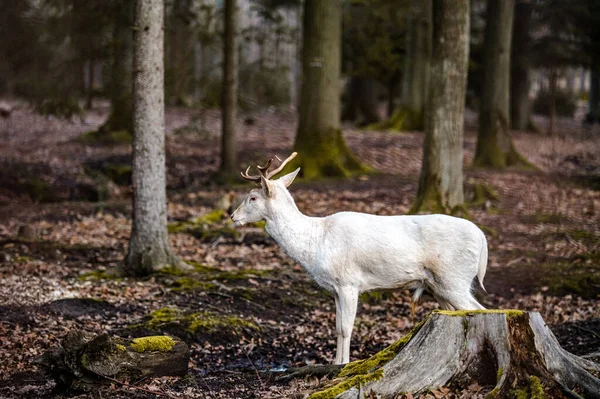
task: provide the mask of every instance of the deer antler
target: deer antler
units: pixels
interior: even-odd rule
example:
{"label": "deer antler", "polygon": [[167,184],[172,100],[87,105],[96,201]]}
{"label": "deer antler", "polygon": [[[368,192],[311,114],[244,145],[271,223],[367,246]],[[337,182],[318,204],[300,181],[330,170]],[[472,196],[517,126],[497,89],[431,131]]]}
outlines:
{"label": "deer antler", "polygon": [[250,175],[249,173],[251,166],[248,166],[245,172],[241,172],[241,176],[246,180],[254,182],[260,182],[262,177],[269,179],[273,176],[281,171],[289,161],[296,157],[297,152],[293,152],[289,157],[282,161],[276,156],[277,160],[281,163],[278,168],[274,170],[269,172],[268,170],[273,162],[272,158],[268,160],[265,166],[257,165],[257,168],[262,176],[258,175]]}
{"label": "deer antler", "polygon": [[241,176],[246,180],[253,182],[260,182],[261,180],[261,176],[248,175],[251,167],[249,165],[245,172],[241,172]]}
{"label": "deer antler", "polygon": [[266,178],[269,179],[273,176],[280,172],[286,165],[286,164],[297,156],[297,152],[293,152],[290,156],[283,161],[282,161],[277,157],[276,157],[278,161],[282,162],[281,163],[278,168],[274,170],[267,173]]}

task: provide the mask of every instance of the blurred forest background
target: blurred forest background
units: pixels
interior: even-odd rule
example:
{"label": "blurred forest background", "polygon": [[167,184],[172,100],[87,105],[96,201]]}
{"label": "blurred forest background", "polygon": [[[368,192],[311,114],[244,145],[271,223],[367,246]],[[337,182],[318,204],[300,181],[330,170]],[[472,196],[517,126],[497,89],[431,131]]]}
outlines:
{"label": "blurred forest background", "polygon": [[[100,389],[113,397],[155,397],[139,388],[179,397],[291,397],[292,393],[314,390],[319,381],[283,383],[264,371],[297,365],[332,362],[335,342],[332,302],[270,239],[260,224],[234,230],[227,216],[249,191],[238,172],[297,150],[300,155],[285,170],[302,166],[300,180],[290,189],[303,213],[319,217],[344,210],[381,214],[446,213],[468,218],[484,229],[491,247],[484,306],[540,311],[564,347],[577,354],[597,354],[600,343],[600,6],[599,0],[457,0],[451,4],[441,0],[0,0],[0,261],[0,375],[0,397],[55,397],[54,386],[33,361],[74,329],[129,337],[170,332],[188,343],[192,357],[188,379],[161,378],[127,386],[115,384]],[[420,304],[415,320],[410,315],[410,293],[402,291],[363,296],[350,357],[363,359],[397,340],[437,305],[431,297]],[[484,395],[494,387],[472,386],[458,395]],[[155,15],[144,20],[140,10],[144,3]]]}

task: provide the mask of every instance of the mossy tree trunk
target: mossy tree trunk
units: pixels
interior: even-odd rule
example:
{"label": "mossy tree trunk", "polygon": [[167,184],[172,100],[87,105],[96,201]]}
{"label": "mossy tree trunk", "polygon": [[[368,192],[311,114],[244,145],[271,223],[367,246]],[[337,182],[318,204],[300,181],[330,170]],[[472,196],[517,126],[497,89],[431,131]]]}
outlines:
{"label": "mossy tree trunk", "polygon": [[449,385],[454,390],[468,392],[468,387],[475,383],[490,391],[486,398],[516,398],[573,397],[600,398],[600,380],[591,373],[600,371],[600,365],[576,356],[562,349],[538,312],[480,310],[482,311],[436,311],[408,335],[383,351],[367,359],[349,363],[339,374],[333,385],[308,397],[312,399],[336,398],[345,399],[356,399],[371,395],[381,398],[396,398],[401,392],[415,395]]}
{"label": "mossy tree trunk", "polygon": [[457,0],[449,2],[435,2],[433,22],[433,55],[431,60],[430,83],[426,124],[426,135],[424,145],[422,167],[417,197],[411,212],[417,212],[421,210],[448,213],[464,202],[463,183],[463,131],[468,62],[470,13],[468,0]]}
{"label": "mossy tree trunk", "polygon": [[299,154],[289,167],[301,166],[303,178],[312,179],[327,176],[347,176],[357,173],[362,173],[367,170],[356,158],[346,146],[340,127],[340,84],[341,40],[341,0],[308,0],[304,3],[302,73],[303,78],[300,103],[299,122],[294,148]]}
{"label": "mossy tree trunk", "polygon": [[533,12],[533,4],[525,0],[516,0],[514,12],[514,19],[511,50],[510,69],[510,117],[512,129],[519,130],[526,130],[530,124],[531,114],[531,106],[529,96],[531,82],[530,71],[530,29]]}
{"label": "mossy tree trunk", "polygon": [[115,11],[112,47],[112,60],[109,93],[111,105],[111,111],[107,120],[98,130],[100,141],[103,133],[108,133],[118,131],[127,131],[131,135],[133,130],[132,107],[132,78],[133,56],[133,33],[132,29],[135,6],[135,0],[123,0],[115,3],[114,13]]}
{"label": "mossy tree trunk", "polygon": [[133,185],[133,221],[128,253],[122,266],[124,274],[135,276],[143,276],[168,266],[182,266],[183,264],[172,252],[168,241],[165,160],[164,89],[163,39],[164,35],[163,22],[163,0],[138,0],[136,14],[134,86],[134,131],[132,181]]}
{"label": "mossy tree trunk", "polygon": [[517,150],[510,135],[509,95],[510,61],[511,41],[514,11],[514,0],[488,0],[487,7],[487,18],[484,45],[484,77],[479,118],[479,128],[476,152],[474,161],[474,165],[501,169],[510,166],[519,166],[530,167],[531,165]]}
{"label": "mossy tree trunk", "polygon": [[221,159],[221,173],[230,176],[237,174],[236,154],[235,145],[235,125],[237,109],[237,54],[236,37],[237,21],[236,0],[225,0],[224,25],[224,44],[223,81],[222,110],[222,136]]}

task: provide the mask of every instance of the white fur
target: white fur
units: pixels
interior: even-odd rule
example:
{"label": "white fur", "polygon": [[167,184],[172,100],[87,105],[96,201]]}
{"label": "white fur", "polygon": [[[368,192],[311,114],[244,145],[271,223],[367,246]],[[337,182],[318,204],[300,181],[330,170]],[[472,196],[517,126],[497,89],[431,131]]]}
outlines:
{"label": "white fur", "polygon": [[261,189],[253,189],[231,217],[237,225],[266,220],[266,230],[289,256],[302,265],[318,284],[334,294],[336,305],[336,325],[337,339],[336,364],[349,362],[350,338],[356,314],[359,293],[370,290],[401,287],[415,289],[415,301],[425,288],[432,292],[442,308],[466,310],[484,309],[471,294],[472,280],[477,277],[481,287],[487,264],[487,241],[482,231],[472,223],[464,219],[443,215],[397,216],[380,216],[351,212],[341,212],[325,217],[307,217],[299,211],[287,188],[291,184],[299,170],[293,172],[275,181],[263,179]]}

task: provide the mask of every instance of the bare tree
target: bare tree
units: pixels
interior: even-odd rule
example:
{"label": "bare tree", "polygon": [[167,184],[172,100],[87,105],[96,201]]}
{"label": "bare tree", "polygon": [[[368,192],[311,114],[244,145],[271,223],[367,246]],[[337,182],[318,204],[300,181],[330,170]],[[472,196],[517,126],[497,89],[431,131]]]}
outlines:
{"label": "bare tree", "polygon": [[463,185],[463,127],[468,63],[470,18],[468,0],[457,0],[445,2],[434,2],[433,31],[433,55],[431,59],[430,82],[427,108],[426,133],[421,174],[417,198],[412,210],[414,212],[425,210],[446,213],[464,202]]}
{"label": "bare tree", "polygon": [[222,115],[222,138],[221,161],[221,172],[226,175],[232,175],[237,174],[235,139],[235,125],[237,106],[237,57],[236,38],[237,20],[236,0],[225,0],[224,28],[224,51],[223,74]]}
{"label": "bare tree", "polygon": [[164,33],[163,22],[164,7],[163,0],[138,0],[136,10],[134,48],[133,117],[134,140],[133,145],[133,221],[128,253],[122,267],[125,274],[135,276],[143,276],[167,266],[183,267],[183,263],[172,253],[168,240],[165,165],[164,79]]}
{"label": "bare tree", "polygon": [[484,78],[479,119],[479,129],[476,153],[474,162],[475,166],[486,166],[496,168],[503,168],[514,165],[527,166],[532,166],[517,150],[510,135],[509,94],[511,40],[514,10],[514,0],[488,0],[487,19],[484,46]]}
{"label": "bare tree", "polygon": [[303,67],[303,80],[299,114],[299,123],[295,143],[295,149],[299,155],[293,165],[302,167],[303,176],[310,179],[325,176],[346,176],[356,173],[361,173],[367,170],[355,157],[347,147],[340,128],[341,9],[341,0],[306,0],[304,8],[303,34],[304,34],[302,63]]}
{"label": "bare tree", "polygon": [[102,133],[104,134],[116,131],[127,131],[130,135],[132,131],[132,80],[133,48],[133,35],[132,31],[133,13],[135,5],[135,0],[124,0],[115,3],[114,12],[114,28],[112,40],[112,55],[109,94],[111,105],[111,111],[107,120],[98,130],[100,140],[104,140]]}

